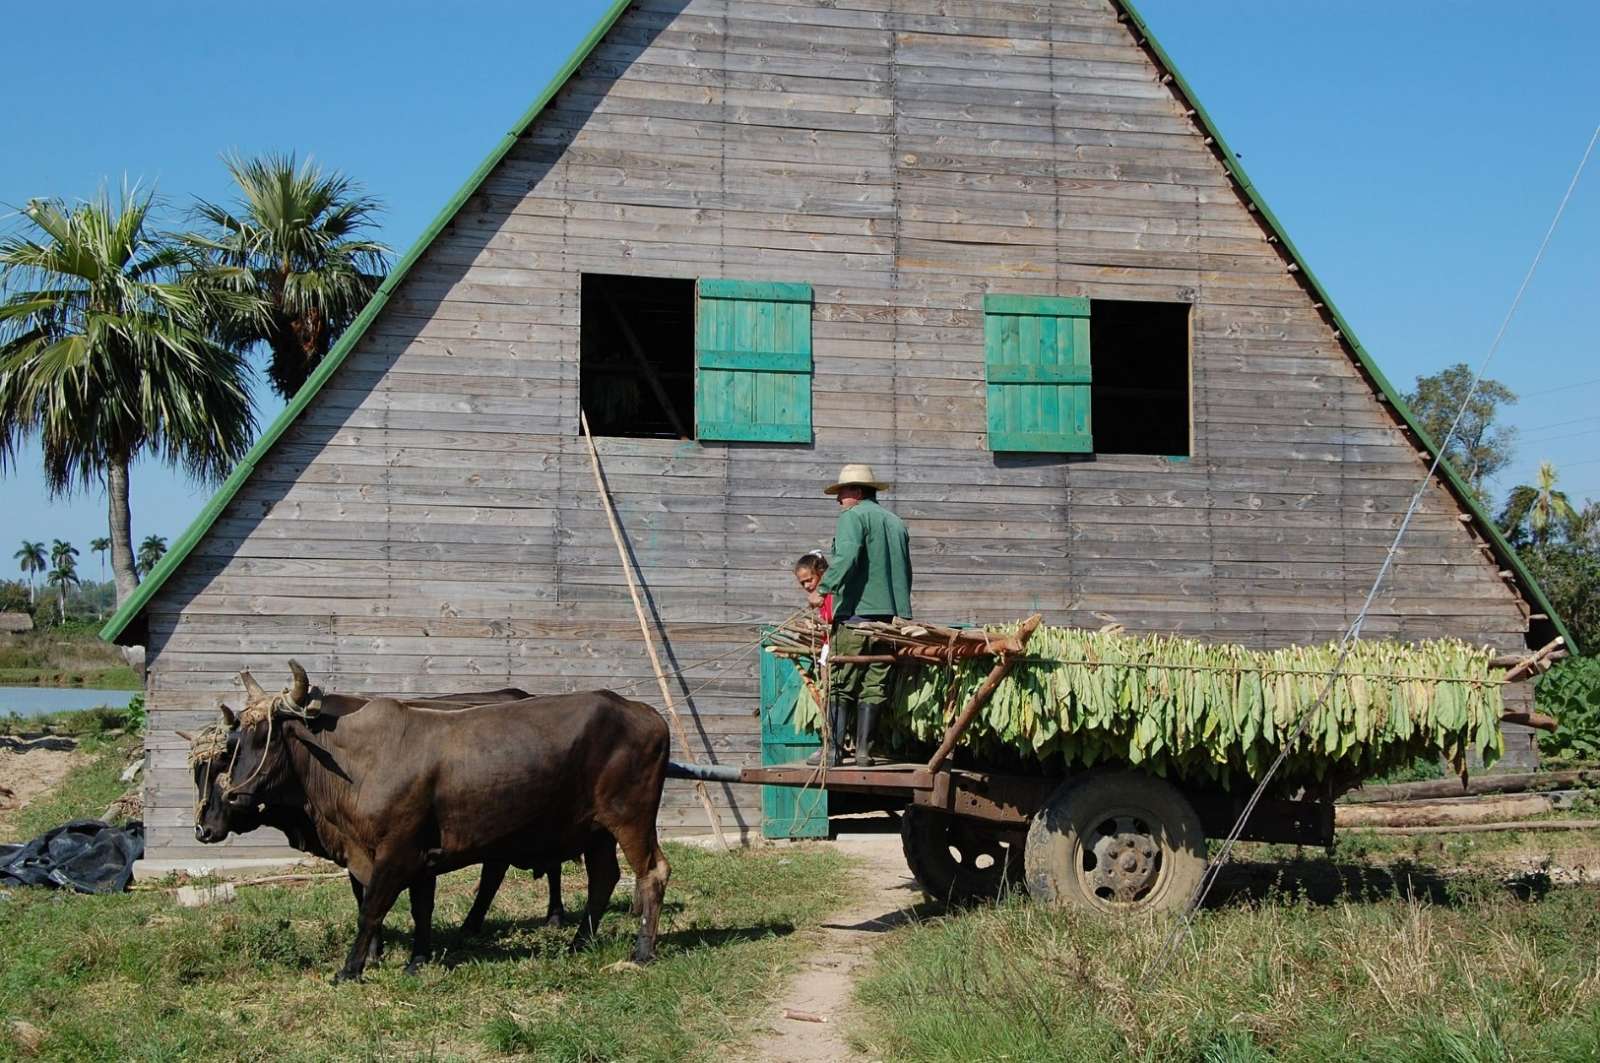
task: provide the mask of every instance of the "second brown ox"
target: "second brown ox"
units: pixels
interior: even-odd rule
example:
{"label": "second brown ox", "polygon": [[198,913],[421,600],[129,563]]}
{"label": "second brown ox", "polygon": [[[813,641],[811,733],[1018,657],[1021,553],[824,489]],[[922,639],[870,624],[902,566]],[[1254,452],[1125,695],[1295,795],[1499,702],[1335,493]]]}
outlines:
{"label": "second brown ox", "polygon": [[[669,738],[666,724],[650,706],[604,691],[551,696],[499,705],[440,711],[381,697],[346,715],[322,715],[303,669],[291,661],[294,682],[283,694],[271,695],[249,682],[250,699],[238,717],[236,750],[224,786],[226,810],[245,818],[266,806],[300,808],[310,817],[328,855],[364,885],[357,936],[337,979],[358,978],[384,919],[402,890],[430,883],[434,875],[481,863],[542,866],[582,856],[588,876],[587,906],[572,947],[582,947],[593,937],[620,876],[618,845],[635,875],[635,910],[641,917],[632,958],[641,963],[653,958],[659,915],[669,870],[655,827],[668,762]],[[425,954],[431,895],[417,914],[418,954]]]}

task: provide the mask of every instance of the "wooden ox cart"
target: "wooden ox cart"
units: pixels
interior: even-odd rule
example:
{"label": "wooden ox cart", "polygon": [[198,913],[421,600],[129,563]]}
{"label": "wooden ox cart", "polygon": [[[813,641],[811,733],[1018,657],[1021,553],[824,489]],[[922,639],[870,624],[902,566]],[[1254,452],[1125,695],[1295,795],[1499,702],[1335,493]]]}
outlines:
{"label": "wooden ox cart", "polygon": [[[926,762],[827,767],[793,763],[741,768],[675,764],[673,773],[705,780],[795,789],[827,797],[828,819],[873,812],[897,813],[907,864],[921,887],[933,899],[960,901],[994,896],[1022,884],[1034,898],[1059,906],[1075,905],[1108,912],[1159,911],[1184,905],[1204,873],[1207,839],[1226,837],[1235,827],[1253,790],[1170,780],[1130,766],[1103,765],[1080,773],[1023,774],[953,759],[962,738],[1022,654],[1041,619],[1034,615],[1009,636],[939,629],[937,640],[902,640],[887,657],[902,665],[949,665],[960,659],[993,658],[993,668],[951,721],[936,751]],[[1362,780],[1340,776],[1302,790],[1293,798],[1267,797],[1259,801],[1243,826],[1240,840],[1326,846],[1334,840],[1334,800]],[[1531,674],[1560,655],[1555,645],[1516,663],[1510,678]],[[1516,722],[1549,728],[1555,721],[1520,714]],[[778,655],[803,656],[801,648],[778,646]],[[839,660],[877,661],[885,657],[834,658]]]}

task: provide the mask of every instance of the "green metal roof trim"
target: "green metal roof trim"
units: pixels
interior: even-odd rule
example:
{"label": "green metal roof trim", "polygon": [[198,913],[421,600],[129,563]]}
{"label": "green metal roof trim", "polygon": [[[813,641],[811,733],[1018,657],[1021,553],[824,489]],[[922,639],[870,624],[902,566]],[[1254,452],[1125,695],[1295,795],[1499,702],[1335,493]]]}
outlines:
{"label": "green metal roof trim", "polygon": [[147,633],[132,624],[176,569],[180,567],[273,446],[302,413],[358,343],[414,265],[568,81],[630,5],[628,0],[615,0],[508,134],[495,146],[384,279],[376,293],[286,407],[270,425],[184,533],[98,633],[106,641],[142,642]]}
{"label": "green metal roof trim", "polygon": [[[1400,393],[1391,384],[1363,345],[1275,216],[1187,82],[1131,0],[1111,0],[1129,19],[1172,80],[1173,87],[1181,94],[1223,158],[1223,162],[1258,214],[1264,219],[1300,273],[1321,302],[1360,363],[1407,426],[1415,433],[1430,457],[1437,456],[1439,448],[1423,427]],[[1571,634],[1524,563],[1448,460],[1439,463],[1439,470],[1450,489],[1471,516],[1504,562],[1573,653],[1579,652]]]}
{"label": "green metal roof trim", "polygon": [[[629,0],[616,0],[508,134],[498,143],[396,265],[370,301],[289,404],[271,424],[185,532],[99,633],[102,640],[143,641],[145,632],[129,627],[222,513],[269,450],[300,415],[355,346],[412,267],[575,72],[629,6]],[[1131,0],[1111,0],[1137,29],[1222,155],[1224,164],[1285,249],[1333,319],[1364,369],[1432,456],[1439,449],[1365,349],[1250,180],[1243,166]],[[1566,627],[1523,562],[1448,462],[1439,467],[1452,491],[1573,652],[1578,649]]]}

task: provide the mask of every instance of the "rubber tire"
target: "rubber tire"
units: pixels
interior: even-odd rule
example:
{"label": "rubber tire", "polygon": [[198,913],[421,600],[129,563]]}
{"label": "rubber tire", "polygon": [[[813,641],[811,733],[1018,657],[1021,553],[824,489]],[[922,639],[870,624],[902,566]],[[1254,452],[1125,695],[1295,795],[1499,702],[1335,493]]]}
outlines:
{"label": "rubber tire", "polygon": [[[1103,773],[1068,782],[1059,787],[1032,818],[1025,849],[1026,882],[1030,895],[1040,902],[1057,907],[1078,907],[1106,914],[1139,914],[1172,911],[1185,905],[1200,882],[1206,863],[1206,844],[1201,822],[1188,800],[1169,782],[1138,771]],[[1086,890],[1072,863],[1080,858],[1080,841],[1109,815],[1118,810],[1137,812],[1149,825],[1160,857],[1156,883],[1144,896],[1131,903],[1109,901]]]}
{"label": "rubber tire", "polygon": [[995,844],[1002,851],[995,864],[982,868],[961,864],[950,852],[952,830],[980,839],[985,832],[981,825],[942,812],[909,805],[901,816],[901,840],[908,867],[928,900],[936,903],[958,905],[994,900],[1023,886],[1024,863],[1021,854],[1012,851],[1012,846],[995,838]]}

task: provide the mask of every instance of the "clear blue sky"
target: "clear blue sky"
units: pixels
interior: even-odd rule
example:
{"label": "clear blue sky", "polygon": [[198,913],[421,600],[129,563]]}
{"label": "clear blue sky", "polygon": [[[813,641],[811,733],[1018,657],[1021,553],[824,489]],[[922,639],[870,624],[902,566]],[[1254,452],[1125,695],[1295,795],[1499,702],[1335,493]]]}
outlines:
{"label": "clear blue sky", "polygon": [[[1397,386],[1449,363],[1480,360],[1600,114],[1592,73],[1600,6],[1578,0],[1553,0],[1529,14],[1479,0],[1397,5],[1370,0],[1317,4],[1261,0],[1143,0],[1142,10],[1362,339]],[[195,195],[216,199],[230,195],[219,152],[293,150],[356,176],[390,205],[383,239],[403,251],[526,106],[607,5],[601,0],[543,3],[479,2],[446,17],[435,3],[278,3],[268,19],[255,7],[151,2],[132,8],[93,1],[72,6],[70,44],[48,36],[8,51],[0,73],[0,203],[7,214],[33,196],[87,197],[105,180],[139,179],[181,208]],[[1600,497],[1600,364],[1595,337],[1600,275],[1600,160],[1595,161],[1490,373],[1525,397],[1508,419],[1524,431],[1516,462],[1497,487],[1525,482],[1540,459],[1555,461],[1575,497]],[[99,575],[86,543],[106,532],[102,497],[45,498],[36,451],[0,482],[0,575],[14,575],[17,540],[68,538],[84,549],[84,570]],[[135,541],[152,532],[176,539],[210,493],[146,464],[133,477]],[[262,393],[263,424],[278,407]]]}

